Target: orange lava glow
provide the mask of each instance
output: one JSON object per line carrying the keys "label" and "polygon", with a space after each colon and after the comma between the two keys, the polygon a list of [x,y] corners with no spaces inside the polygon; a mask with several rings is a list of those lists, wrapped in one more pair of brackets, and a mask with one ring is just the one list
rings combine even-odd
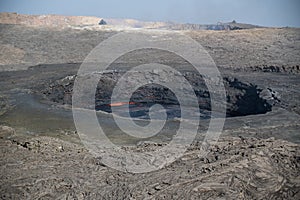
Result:
{"label": "orange lava glow", "polygon": [[132,105],[136,103],[133,102],[119,102],[115,103],[109,104],[109,106],[114,107],[126,105],[129,105],[127,104]]}

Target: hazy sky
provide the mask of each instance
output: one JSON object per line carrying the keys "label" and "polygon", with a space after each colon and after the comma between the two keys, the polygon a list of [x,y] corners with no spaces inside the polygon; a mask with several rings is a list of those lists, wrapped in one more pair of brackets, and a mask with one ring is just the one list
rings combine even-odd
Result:
{"label": "hazy sky", "polygon": [[24,14],[51,14],[74,15],[96,16],[106,18],[130,18],[148,21],[170,21],[186,23],[199,23],[203,24],[232,21],[234,19],[238,22],[250,23],[259,25],[270,26],[289,26],[300,27],[300,0],[205,0],[116,0],[52,0],[0,0],[0,12],[16,12]]}

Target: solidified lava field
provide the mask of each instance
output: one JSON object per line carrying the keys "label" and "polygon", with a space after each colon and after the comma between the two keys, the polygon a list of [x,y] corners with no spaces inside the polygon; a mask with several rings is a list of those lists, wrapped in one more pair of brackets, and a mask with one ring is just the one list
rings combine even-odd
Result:
{"label": "solidified lava field", "polygon": [[[84,147],[75,127],[71,110],[73,88],[79,67],[88,53],[102,41],[119,32],[120,28],[112,26],[102,27],[73,25],[59,27],[42,24],[31,26],[26,23],[8,20],[11,16],[1,17],[0,32],[0,153],[0,199],[7,199],[245,199],[300,199],[300,120],[300,28],[255,28],[228,31],[198,30],[179,30],[200,43],[213,59],[221,74],[226,93],[226,111],[225,125],[218,142],[208,145],[206,157],[201,155],[202,141],[208,128],[209,119],[219,117],[211,115],[210,94],[201,75],[193,72],[189,63],[180,57],[175,57],[164,51],[149,49],[131,52],[121,57],[112,64],[112,70],[103,71],[96,90],[93,110],[97,110],[98,121],[107,132],[107,137],[126,152],[151,152],[167,145],[174,135],[181,117],[180,107],[189,105],[179,105],[175,93],[160,85],[151,84],[138,88],[128,103],[111,104],[110,99],[113,88],[119,79],[129,67],[154,61],[179,69],[192,86],[198,101],[201,114],[197,137],[181,158],[161,169],[152,172],[138,174],[117,171],[104,164],[100,157],[95,157]],[[162,132],[157,137],[138,139],[126,135],[120,131],[112,120],[111,107],[116,106],[121,118],[124,109],[129,108],[131,117],[146,123],[149,118],[149,108],[155,104],[160,104],[167,110],[168,122]],[[135,75],[151,80],[154,76],[164,79],[174,76],[171,72],[162,72],[152,71],[146,72],[135,71]],[[127,80],[129,84],[135,85],[135,81]],[[96,19],[90,18],[91,22]],[[142,32],[147,30],[138,29]]]}

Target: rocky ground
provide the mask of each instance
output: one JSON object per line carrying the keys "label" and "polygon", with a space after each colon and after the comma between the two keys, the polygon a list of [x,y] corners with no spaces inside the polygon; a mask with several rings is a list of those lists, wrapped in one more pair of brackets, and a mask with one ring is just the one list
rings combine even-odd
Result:
{"label": "rocky ground", "polygon": [[[50,137],[20,137],[14,134],[14,129],[2,125],[1,132],[1,198],[6,199],[139,199],[263,199],[267,198],[274,199],[298,199],[300,186],[299,177],[299,156],[300,150],[299,145],[282,140],[277,140],[273,138],[263,139],[236,137],[228,137],[220,138],[217,144],[211,147],[206,157],[199,156],[200,144],[196,143],[190,147],[183,157],[170,165],[158,171],[144,174],[133,174],[116,171],[105,166],[86,151],[84,146]],[[159,148],[159,145],[143,143],[137,147],[130,147],[146,151]]]}
{"label": "rocky ground", "polygon": [[[64,18],[57,16],[45,16],[33,26],[26,23],[15,15],[1,14],[0,35],[0,147],[1,154],[0,169],[0,198],[5,199],[229,199],[300,199],[300,146],[299,121],[300,107],[299,103],[300,95],[299,87],[300,83],[300,29],[292,28],[264,28],[228,31],[183,31],[201,44],[208,52],[214,60],[223,77],[227,98],[227,117],[221,139],[214,145],[210,146],[206,157],[201,156],[201,140],[208,125],[207,119],[200,124],[199,135],[182,158],[160,170],[142,174],[119,172],[104,165],[101,160],[94,157],[84,148],[76,132],[70,109],[73,83],[80,65],[89,52],[100,42],[117,33],[120,27],[98,28],[79,25],[94,23],[99,19],[92,18]],[[187,63],[164,52],[142,51],[131,52],[118,60],[115,65],[119,70],[106,73],[103,80],[98,85],[98,105],[106,104],[111,90],[125,68],[124,63],[146,63],[152,60],[158,60],[165,64],[183,69],[184,75],[193,85],[203,109],[210,109],[208,91],[199,77],[186,70]],[[142,89],[135,97],[134,101],[151,101],[141,96],[147,93],[176,104],[172,95],[159,87]],[[139,151],[146,152],[161,148],[166,143],[145,141],[133,146],[123,146],[126,151]],[[122,144],[127,142],[125,137],[119,137],[118,132],[107,123],[111,138]],[[52,26],[53,20],[59,21],[64,28]],[[27,21],[35,22],[38,18],[27,16]],[[105,124],[110,118],[105,115],[100,118]],[[71,25],[63,26],[68,19]]]}

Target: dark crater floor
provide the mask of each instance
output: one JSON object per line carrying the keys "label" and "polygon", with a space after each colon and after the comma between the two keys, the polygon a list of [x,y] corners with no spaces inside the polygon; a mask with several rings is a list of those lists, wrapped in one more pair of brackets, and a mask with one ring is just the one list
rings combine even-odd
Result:
{"label": "dark crater floor", "polygon": [[[163,106],[166,111],[168,119],[178,118],[181,117],[180,106],[176,95],[169,89],[161,85],[155,84],[148,84],[139,88],[133,93],[129,102],[119,102],[111,105],[111,96],[114,88],[118,80],[122,75],[122,72],[115,72],[117,71],[104,73],[98,84],[95,97],[95,109],[107,112],[112,112],[111,106],[117,107],[118,112],[121,116],[129,107],[131,117],[142,118],[149,119],[149,108],[155,104],[159,104]],[[227,97],[226,104],[227,108],[226,113],[226,117],[232,117],[266,113],[272,109],[272,105],[262,94],[262,89],[253,84],[241,81],[236,78],[230,77],[224,77],[223,80]],[[72,96],[74,81],[77,76],[73,75],[51,82],[42,92],[49,100],[61,104],[72,105]],[[197,97],[202,118],[210,118],[211,105],[210,94],[201,76],[186,72],[184,76],[192,86]],[[184,109],[188,109],[188,105],[186,105]]]}

